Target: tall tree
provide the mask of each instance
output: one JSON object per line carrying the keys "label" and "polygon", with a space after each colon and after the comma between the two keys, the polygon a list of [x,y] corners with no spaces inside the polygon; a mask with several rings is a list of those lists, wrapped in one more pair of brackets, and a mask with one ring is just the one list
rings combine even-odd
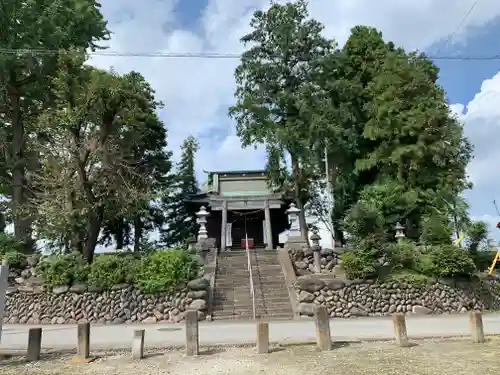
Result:
{"label": "tall tree", "polygon": [[[321,34],[323,27],[320,23],[309,18],[306,1],[301,0],[283,5],[274,3],[267,11],[256,11],[250,23],[252,31],[240,40],[249,48],[243,54],[235,73],[237,85],[236,94],[237,103],[230,110],[230,114],[237,122],[237,133],[244,146],[264,144],[268,151],[268,165],[270,184],[289,194],[301,211],[300,219],[303,236],[307,239],[307,231],[304,208],[310,197],[310,182],[314,180],[316,171],[311,151],[317,140],[310,137],[310,116],[306,101],[316,89],[314,78],[321,67],[319,62],[334,51],[336,47],[335,42],[324,38]],[[291,174],[286,161],[288,155],[291,161]]]}
{"label": "tall tree", "polygon": [[[121,76],[82,65],[83,59],[62,57],[61,62],[62,69],[54,81],[55,105],[40,116],[39,123],[44,132],[44,138],[37,143],[38,151],[42,158],[42,166],[36,176],[35,193],[31,201],[38,231],[46,238],[59,245],[69,242],[72,249],[79,250],[90,263],[103,226],[107,219],[137,215],[145,204],[155,197],[154,185],[158,176],[150,164],[152,156],[165,157],[161,153],[165,142],[163,126],[154,113],[157,106],[151,89],[137,73]],[[148,144],[154,137],[156,144],[152,149]]]}
{"label": "tall tree", "polygon": [[25,171],[36,165],[36,155],[29,151],[27,142],[33,138],[31,125],[41,110],[52,105],[50,85],[53,76],[57,70],[57,51],[64,50],[80,51],[97,48],[97,43],[108,38],[106,24],[99,10],[100,4],[94,0],[1,0],[0,5],[0,21],[2,32],[0,32],[0,45],[4,50],[0,55],[0,123],[6,136],[8,147],[3,149],[8,168],[2,168],[3,181],[9,176],[11,187],[6,191],[12,198],[12,204],[15,235],[20,240],[29,241],[31,236],[30,221],[23,212],[29,189],[30,181]]}
{"label": "tall tree", "polygon": [[165,227],[161,235],[162,241],[168,246],[177,246],[182,244],[190,238],[196,238],[197,228],[196,216],[191,206],[187,204],[187,198],[200,192],[195,172],[195,159],[199,146],[197,141],[193,136],[189,136],[183,142],[181,148],[182,152],[174,179],[174,187],[167,196],[164,197],[164,211],[166,212]]}

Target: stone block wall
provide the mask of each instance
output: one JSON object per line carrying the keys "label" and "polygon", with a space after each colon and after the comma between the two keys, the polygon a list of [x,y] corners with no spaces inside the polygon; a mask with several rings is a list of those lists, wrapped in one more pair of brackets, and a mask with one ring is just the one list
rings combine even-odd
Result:
{"label": "stone block wall", "polygon": [[[314,272],[314,261],[313,250],[308,247],[301,249],[289,249],[288,251],[296,272],[297,276],[313,274]],[[340,265],[341,261],[340,257],[343,251],[344,250],[338,248],[334,249],[322,248],[320,251],[321,258],[320,259],[322,273],[335,273],[338,268],[336,266]]]}
{"label": "stone block wall", "polygon": [[125,284],[117,285],[108,291],[84,285],[64,286],[55,287],[51,290],[45,290],[41,286],[30,283],[28,277],[22,285],[11,286],[7,293],[4,323],[15,324],[74,324],[80,322],[87,322],[105,324],[173,322],[181,322],[184,318],[184,311],[193,309],[198,311],[199,320],[204,320],[206,316],[209,282],[204,278],[193,280],[173,293],[159,293],[154,295],[144,294],[130,286]]}
{"label": "stone block wall", "polygon": [[436,281],[423,286],[410,285],[403,283],[384,283],[380,284],[368,281],[358,281],[346,282],[333,278],[328,279],[315,276],[299,276],[296,281],[295,286],[299,301],[298,310],[302,316],[312,316],[314,304],[326,306],[330,317],[345,318],[363,316],[375,316],[388,315],[398,312],[404,313],[423,314],[459,313],[473,310],[500,310],[500,284],[497,280],[485,281],[478,280],[458,282],[447,280]]}

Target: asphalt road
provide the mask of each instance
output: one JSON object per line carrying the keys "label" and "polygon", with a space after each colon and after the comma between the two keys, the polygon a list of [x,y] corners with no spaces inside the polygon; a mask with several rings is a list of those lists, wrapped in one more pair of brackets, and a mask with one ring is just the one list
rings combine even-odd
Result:
{"label": "asphalt road", "polygon": [[[91,350],[102,349],[123,349],[130,348],[134,329],[145,329],[145,347],[163,347],[184,345],[185,339],[184,324],[158,324],[150,325],[142,324],[140,325],[95,325],[91,326]],[[332,337],[333,341],[343,341],[384,340],[393,338],[393,325],[390,317],[366,317],[355,319],[334,319],[330,321]],[[459,315],[423,316],[407,316],[407,329],[409,338],[461,336],[470,335],[469,317],[466,313]],[[200,322],[199,327],[199,338],[201,346],[250,344],[256,341],[256,325],[252,322]],[[269,322],[270,342],[287,343],[315,341],[315,328],[312,320],[300,320],[298,321],[287,321]],[[76,349],[77,334],[75,325],[43,325],[42,349]],[[0,345],[0,349],[15,350],[23,350],[27,348],[29,325],[4,325]],[[484,331],[486,335],[500,334],[500,314],[485,314],[483,317]]]}

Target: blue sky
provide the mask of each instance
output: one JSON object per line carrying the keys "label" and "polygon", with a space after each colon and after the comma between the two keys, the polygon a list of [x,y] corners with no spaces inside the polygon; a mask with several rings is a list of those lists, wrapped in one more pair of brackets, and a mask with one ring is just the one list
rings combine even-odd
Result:
{"label": "blue sky", "polygon": [[[202,170],[241,169],[262,168],[264,164],[263,150],[242,149],[234,130],[234,125],[227,116],[227,109],[233,102],[234,82],[233,73],[238,60],[196,59],[175,59],[96,56],[90,61],[95,65],[107,68],[111,66],[120,71],[138,70],[150,81],[165,105],[161,115],[169,131],[169,144],[177,156],[181,141],[188,135],[197,136],[202,146],[198,156],[199,177],[203,178]],[[428,51],[430,55],[492,55],[500,53],[500,0],[479,0],[475,8],[454,35],[450,38],[471,6],[471,0],[329,0],[310,0],[310,14],[325,25],[325,35],[336,38],[341,46],[345,42],[351,27],[360,24],[374,26],[383,31],[385,37],[407,48]],[[139,2],[132,0],[106,0],[102,9],[114,34],[109,46],[111,50],[125,52],[178,52],[241,53],[242,47],[238,40],[248,29],[248,22],[254,9],[266,9],[269,0],[146,0]],[[475,146],[475,158],[468,170],[475,187],[467,196],[471,205],[471,213],[476,217],[493,223],[499,220],[491,201],[495,198],[500,201],[500,176],[496,165],[500,159],[500,148],[496,145],[500,135],[500,82],[500,60],[484,61],[451,61],[437,60],[437,64],[441,69],[440,82],[448,95],[451,107],[464,123],[466,132]]]}

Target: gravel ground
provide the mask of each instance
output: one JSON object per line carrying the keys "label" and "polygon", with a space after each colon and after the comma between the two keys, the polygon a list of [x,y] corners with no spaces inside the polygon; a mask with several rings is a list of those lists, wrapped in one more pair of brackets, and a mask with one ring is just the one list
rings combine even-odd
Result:
{"label": "gravel ground", "polygon": [[132,361],[127,353],[109,353],[90,364],[80,365],[70,365],[71,355],[47,355],[39,362],[32,364],[22,364],[22,358],[13,358],[0,362],[0,375],[42,374],[61,375],[158,375],[162,374],[197,375],[222,375],[226,374],[239,375],[269,374],[276,375],[308,375],[312,374],[345,375],[365,374],[392,375],[427,375],[497,374],[500,363],[498,350],[500,342],[500,338],[494,337],[484,344],[475,344],[466,339],[414,341],[415,345],[409,348],[399,348],[392,342],[374,342],[339,344],[330,352],[318,352],[314,346],[275,347],[270,355],[256,355],[254,348],[208,348],[199,357],[187,358],[182,351],[171,350],[153,351],[142,361]]}

